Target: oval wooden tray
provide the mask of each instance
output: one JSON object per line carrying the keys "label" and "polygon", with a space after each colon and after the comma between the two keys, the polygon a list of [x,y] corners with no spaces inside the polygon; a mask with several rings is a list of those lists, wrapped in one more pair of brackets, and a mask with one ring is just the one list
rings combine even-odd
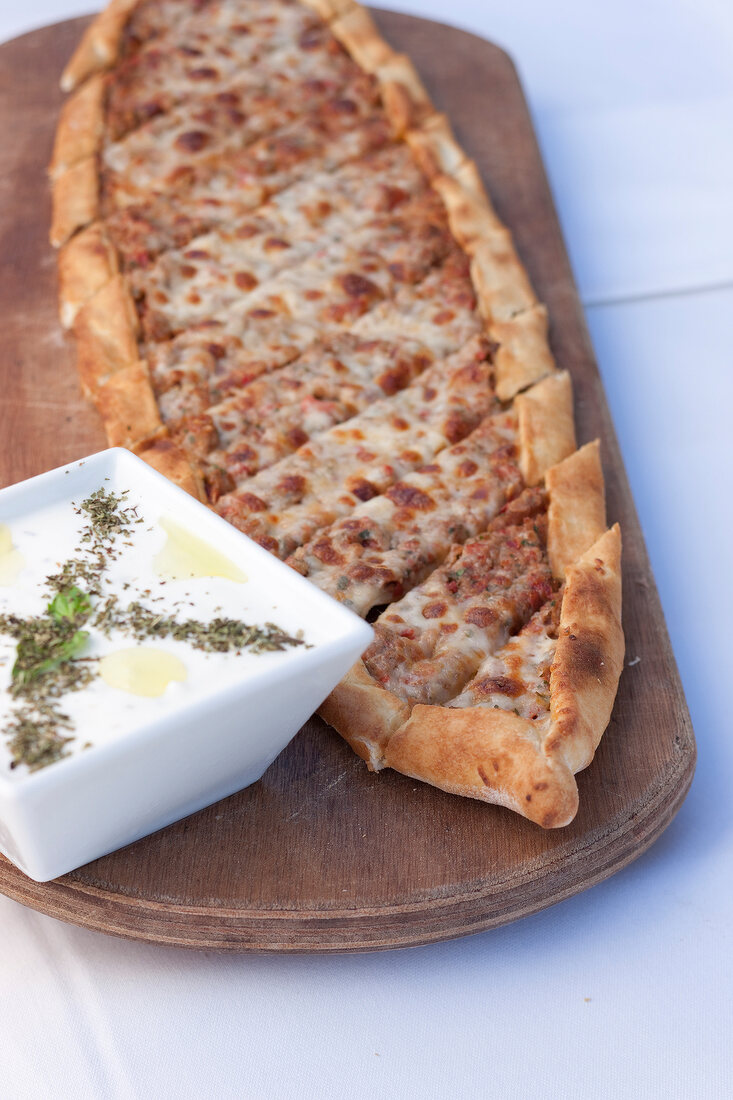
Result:
{"label": "oval wooden tray", "polygon": [[[621,522],[624,534],[625,625],[629,657],[642,659],[624,672],[613,718],[593,765],[579,777],[581,808],[571,827],[547,833],[505,810],[451,796],[391,772],[372,775],[332,730],[314,718],[255,786],[114,854],[47,884],[36,884],[0,857],[0,892],[55,917],[115,935],[172,945],[233,951],[359,951],[422,944],[490,928],[544,908],[607,877],[639,855],[667,826],[684,798],[694,770],[694,739],[654,585],[523,94],[510,58],[485,40],[429,21],[379,11],[377,20],[391,43],[412,55],[438,105],[449,113],[461,142],[478,163],[501,216],[512,229],[537,291],[550,307],[555,355],[574,377],[579,440],[602,437],[610,518]],[[47,244],[49,197],[44,174],[59,106],[58,75],[87,21],[80,19],[42,29],[0,47],[0,118],[6,169],[0,187],[0,303],[5,324],[0,352],[0,483],[11,483],[103,447],[104,440],[96,415],[80,398],[70,344],[63,337],[56,318],[54,257]]]}

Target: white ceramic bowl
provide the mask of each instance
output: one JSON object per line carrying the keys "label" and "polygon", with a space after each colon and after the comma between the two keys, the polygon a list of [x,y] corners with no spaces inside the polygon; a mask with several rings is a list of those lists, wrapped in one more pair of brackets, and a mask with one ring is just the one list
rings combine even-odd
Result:
{"label": "white ceramic bowl", "polygon": [[[43,614],[47,599],[41,581],[77,548],[79,519],[65,523],[71,500],[78,504],[100,486],[118,493],[126,489],[145,522],[137,527],[134,542],[110,571],[114,586],[132,585],[123,591],[131,597],[149,586],[163,609],[173,601],[191,618],[206,619],[217,606],[226,617],[257,623],[274,622],[292,635],[301,630],[308,645],[265,654],[204,655],[183,642],[151,640],[151,644],[177,655],[183,652],[190,675],[185,683],[172,683],[160,698],[141,700],[96,679],[92,687],[64,698],[77,723],[69,756],[33,772],[23,764],[12,769],[6,731],[13,705],[7,692],[15,650],[14,640],[0,636],[4,661],[0,668],[0,850],[28,876],[44,882],[161,828],[256,781],[368,645],[372,628],[127,451],[112,449],[0,491],[0,523],[9,527],[14,545],[27,562],[14,584],[0,588],[0,613]],[[248,576],[246,583],[209,577],[171,581],[163,591],[151,563],[167,537],[157,521],[166,516],[217,549]],[[131,640],[111,642],[91,637],[91,652],[99,656],[108,648],[135,645]]]}

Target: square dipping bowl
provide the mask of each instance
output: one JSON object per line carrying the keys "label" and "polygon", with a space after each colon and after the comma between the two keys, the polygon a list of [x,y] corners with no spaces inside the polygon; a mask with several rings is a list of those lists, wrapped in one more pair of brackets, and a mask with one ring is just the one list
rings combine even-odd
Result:
{"label": "square dipping bowl", "polygon": [[[123,608],[135,600],[161,614],[205,623],[218,616],[262,626],[269,622],[307,643],[273,652],[205,653],[185,641],[153,637],[139,640],[116,633],[110,638],[87,624],[90,636],[81,655],[92,657],[89,669],[105,667],[93,661],[136,646],[152,647],[183,663],[186,679],[170,681],[158,697],[142,697],[95,674],[87,688],[63,695],[59,706],[73,721],[66,756],[33,771],[25,762],[13,766],[11,725],[19,703],[9,693],[17,641],[6,633],[0,639],[0,851],[30,878],[44,882],[130,843],[256,782],[365,649],[374,634],[367,624],[128,451],[116,447],[0,491],[0,615],[43,616],[53,594],[44,581],[66,561],[80,554],[80,532],[90,519],[78,506],[100,488],[126,497],[121,507],[136,510],[138,520],[129,539],[117,539],[118,557],[109,566],[95,608],[111,593]],[[237,578],[185,573],[200,543],[227,559]]]}

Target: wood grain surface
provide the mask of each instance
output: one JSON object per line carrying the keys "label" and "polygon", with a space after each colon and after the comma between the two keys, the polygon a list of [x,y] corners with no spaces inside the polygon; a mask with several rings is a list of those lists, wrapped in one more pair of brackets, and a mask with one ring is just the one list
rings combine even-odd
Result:
{"label": "wood grain surface", "polygon": [[[529,116],[512,62],[500,49],[467,33],[407,16],[378,11],[378,23],[392,45],[411,54],[438,106],[449,113],[460,141],[478,163],[500,215],[511,228],[538,294],[549,305],[556,358],[574,377],[579,442],[600,436],[607,480],[609,521],[620,521],[623,531],[627,657],[641,660],[624,671],[612,720],[592,765],[579,776],[580,811],[571,826],[547,833],[507,810],[452,796],[389,771],[371,775],[340,738],[320,720],[311,720],[256,785],[171,827],[48,884],[36,884],[0,857],[0,892],[55,917],[115,935],[172,945],[233,951],[347,951],[422,944],[498,926],[565,898],[601,880],[637,857],[669,824],[690,785],[695,761],[694,739],[655,587]],[[104,447],[100,424],[79,393],[71,347],[56,321],[55,257],[47,244],[50,204],[45,176],[60,99],[58,76],[87,22],[81,19],[42,29],[0,47],[0,124],[4,152],[0,194],[0,307],[4,324],[0,352],[0,484],[6,485]]]}

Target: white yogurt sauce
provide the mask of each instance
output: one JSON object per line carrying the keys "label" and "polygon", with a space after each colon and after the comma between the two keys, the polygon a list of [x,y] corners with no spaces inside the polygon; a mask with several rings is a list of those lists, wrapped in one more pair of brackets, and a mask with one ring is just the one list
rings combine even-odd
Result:
{"label": "white yogurt sauce", "polygon": [[[277,593],[249,573],[153,505],[145,506],[140,496],[131,491],[121,507],[135,509],[144,522],[132,525],[131,538],[117,537],[118,559],[109,562],[102,581],[103,592],[116,595],[123,607],[136,600],[165,616],[205,621],[224,616],[261,626],[269,622],[291,635],[303,634],[310,645],[326,640],[325,625],[306,621],[296,606],[279,602]],[[103,659],[107,675],[97,675],[85,689],[62,696],[61,708],[73,721],[73,740],[67,747],[71,754],[121,738],[159,718],[176,713],[274,665],[290,661],[300,646],[273,652],[205,653],[186,642],[156,637],[139,643],[127,633],[115,632],[109,639],[87,622],[90,638],[81,656]],[[28,516],[6,519],[0,555],[12,555],[13,567],[3,574],[11,582],[0,588],[0,614],[14,613],[22,617],[44,614],[51,595],[43,582],[68,559],[79,555],[81,530],[89,523],[87,514],[77,515],[67,500],[39,510]],[[8,692],[15,655],[15,640],[0,634],[0,730],[5,730],[15,708]],[[135,676],[129,670],[137,662],[112,656],[135,647],[155,647],[158,674],[151,667],[151,689],[136,694],[128,689]],[[10,756],[4,735],[0,739],[0,772],[19,782],[30,773],[24,765],[10,770]],[[209,571],[218,575],[189,575]],[[63,767],[63,760],[48,766]]]}

